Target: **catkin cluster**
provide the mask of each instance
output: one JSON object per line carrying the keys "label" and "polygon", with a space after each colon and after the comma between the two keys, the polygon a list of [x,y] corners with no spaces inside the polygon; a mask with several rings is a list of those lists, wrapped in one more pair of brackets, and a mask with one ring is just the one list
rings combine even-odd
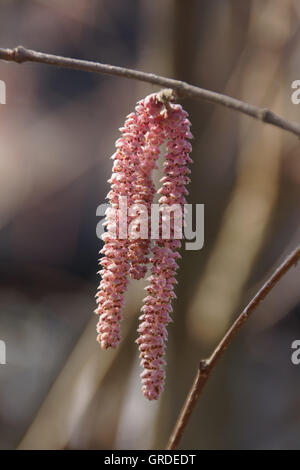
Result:
{"label": "catkin cluster", "polygon": [[[162,144],[166,143],[167,151],[164,164],[164,175],[161,181],[159,204],[169,208],[176,203],[184,210],[185,198],[188,193],[185,187],[190,181],[188,164],[192,162],[189,156],[191,145],[189,141],[192,136],[187,113],[178,104],[164,103],[157,94],[153,94],[138,102],[134,112],[127,116],[124,126],[120,129],[122,136],[116,141],[116,151],[112,157],[114,161],[112,176],[110,180],[111,188],[107,196],[110,206],[106,213],[106,231],[102,237],[104,245],[100,262],[102,268],[99,272],[102,278],[96,296],[99,319],[97,326],[98,340],[102,348],[116,347],[120,340],[120,326],[125,293],[129,278],[140,279],[145,276],[149,264],[151,270],[138,331],[139,335],[137,341],[139,348],[142,368],[142,391],[149,400],[157,399],[163,389],[165,377],[165,362],[164,357],[167,338],[167,325],[171,321],[172,301],[175,297],[174,288],[176,281],[177,260],[180,256],[178,252],[181,246],[181,240],[175,238],[174,229],[175,215],[171,213],[170,234],[168,239],[161,236],[165,217],[160,218],[159,237],[151,241],[150,219],[151,207],[156,191],[152,178],[152,172],[156,167]],[[119,212],[120,202],[126,195],[128,208],[143,204],[149,223],[148,239],[132,236],[127,227],[134,227],[135,218],[132,214],[127,218],[125,227]]]}

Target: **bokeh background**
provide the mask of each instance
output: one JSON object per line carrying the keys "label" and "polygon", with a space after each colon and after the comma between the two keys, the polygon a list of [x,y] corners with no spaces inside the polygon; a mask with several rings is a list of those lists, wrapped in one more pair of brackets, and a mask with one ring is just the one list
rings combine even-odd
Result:
{"label": "bokeh background", "polygon": [[[35,64],[0,63],[0,79],[7,83],[7,104],[0,107],[0,338],[7,344],[7,365],[0,366],[0,449],[163,449],[193,379],[199,360],[207,356],[235,317],[282,258],[299,243],[300,163],[298,138],[221,107],[187,99],[182,103],[188,111],[193,125],[193,167],[189,203],[205,203],[205,246],[200,252],[182,251],[173,323],[169,328],[168,360],[166,389],[158,403],[145,401],[140,391],[138,354],[134,343],[145,282],[131,282],[127,297],[122,343],[118,350],[102,352],[96,342],[95,292],[99,281],[97,259],[101,244],[96,235],[96,208],[106,198],[117,131],[137,101],[158,88],[130,80],[66,70]],[[113,0],[1,0],[0,5],[0,47],[14,47],[20,44],[35,50],[139,69],[183,80],[268,108],[288,118],[299,122],[299,108],[291,102],[291,82],[300,78],[300,8],[298,0]],[[300,337],[300,267],[291,270],[262,303],[212,375],[180,446],[185,449],[300,449],[300,368],[291,363],[291,343]]]}

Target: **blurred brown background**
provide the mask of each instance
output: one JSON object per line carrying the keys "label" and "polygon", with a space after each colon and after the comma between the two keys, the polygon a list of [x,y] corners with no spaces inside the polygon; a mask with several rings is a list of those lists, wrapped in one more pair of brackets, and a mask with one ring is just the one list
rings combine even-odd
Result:
{"label": "blurred brown background", "polygon": [[[140,393],[138,356],[134,342],[144,282],[131,282],[127,298],[122,344],[117,351],[102,352],[96,343],[94,301],[97,284],[97,258],[101,243],[96,237],[96,207],[105,200],[117,132],[138,99],[158,89],[152,86],[118,78],[64,70],[37,64],[0,63],[0,79],[7,83],[7,105],[0,105],[0,337],[7,345],[7,365],[0,366],[0,449],[119,449],[164,448],[200,359],[207,356],[245,303],[289,250],[299,243],[300,161],[298,138],[220,107],[186,99],[184,103],[193,124],[193,168],[189,203],[205,203],[205,248],[199,252],[183,251],[173,321],[170,326],[166,391],[158,403],[148,403]],[[134,68],[184,80],[268,108],[292,120],[299,120],[299,108],[291,103],[291,82],[300,78],[300,9],[298,0],[151,0],[34,0],[1,0],[0,5],[0,47],[24,46],[40,51]],[[208,384],[181,444],[184,449],[300,449],[300,368],[291,364],[291,343],[300,337],[299,266],[285,277],[258,310],[222,360]]]}

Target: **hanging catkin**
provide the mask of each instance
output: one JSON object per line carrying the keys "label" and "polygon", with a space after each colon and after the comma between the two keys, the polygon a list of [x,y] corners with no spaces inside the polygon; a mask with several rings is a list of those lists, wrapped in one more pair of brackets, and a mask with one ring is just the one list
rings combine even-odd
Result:
{"label": "hanging catkin", "polygon": [[[111,190],[108,194],[110,206],[107,212],[105,223],[107,230],[103,236],[104,246],[101,252],[104,256],[100,260],[102,268],[100,272],[102,277],[97,295],[98,306],[96,312],[99,316],[97,328],[99,341],[103,349],[117,346],[120,340],[120,324],[122,316],[121,312],[129,275],[136,280],[145,276],[148,264],[151,264],[151,273],[140,321],[138,342],[142,368],[142,391],[147,399],[157,399],[164,386],[165,374],[164,370],[165,364],[164,356],[167,338],[167,325],[171,320],[172,300],[175,296],[174,287],[176,280],[177,260],[180,256],[178,252],[181,246],[181,240],[175,237],[175,224],[182,223],[182,218],[178,221],[175,215],[171,212],[170,235],[166,240],[163,236],[164,215],[160,221],[159,236],[153,243],[151,251],[150,225],[148,221],[148,238],[144,239],[131,233],[125,239],[119,236],[120,228],[127,230],[135,224],[134,216],[127,217],[127,227],[120,227],[120,218],[116,213],[120,206],[120,196],[127,198],[128,207],[143,206],[149,221],[155,190],[152,178],[152,172],[156,165],[162,143],[166,142],[167,150],[164,165],[164,176],[161,181],[159,205],[166,207],[179,206],[183,215],[187,192],[185,185],[189,183],[189,169],[191,145],[189,140],[192,136],[187,114],[180,105],[162,102],[157,94],[152,94],[137,104],[135,112],[129,115],[121,131],[123,136],[116,143],[117,150],[113,157],[114,161],[113,172],[110,182]],[[147,257],[152,250],[151,259]]]}

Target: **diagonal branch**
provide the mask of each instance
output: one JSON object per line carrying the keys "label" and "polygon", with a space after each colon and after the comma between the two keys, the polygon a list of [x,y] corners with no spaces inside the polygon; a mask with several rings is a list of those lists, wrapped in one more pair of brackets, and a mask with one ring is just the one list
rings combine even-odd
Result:
{"label": "diagonal branch", "polygon": [[255,106],[223,94],[201,88],[182,81],[172,79],[149,73],[101,63],[58,56],[34,51],[19,46],[14,49],[6,49],[0,48],[0,60],[12,61],[17,63],[30,62],[40,63],[77,70],[117,76],[149,83],[163,87],[166,87],[176,91],[178,98],[191,97],[197,98],[211,103],[218,104],[237,111],[264,122],[285,130],[300,137],[300,125],[296,122],[287,120],[267,109]]}
{"label": "diagonal branch", "polygon": [[178,446],[203,389],[205,386],[211,374],[226,350],[230,345],[243,325],[249,318],[258,305],[292,266],[296,265],[300,258],[300,244],[284,261],[275,271],[262,287],[252,299],[233,324],[222,339],[210,357],[206,360],[200,362],[194,382],[183,406],[169,441],[167,449],[171,450],[175,450]]}

